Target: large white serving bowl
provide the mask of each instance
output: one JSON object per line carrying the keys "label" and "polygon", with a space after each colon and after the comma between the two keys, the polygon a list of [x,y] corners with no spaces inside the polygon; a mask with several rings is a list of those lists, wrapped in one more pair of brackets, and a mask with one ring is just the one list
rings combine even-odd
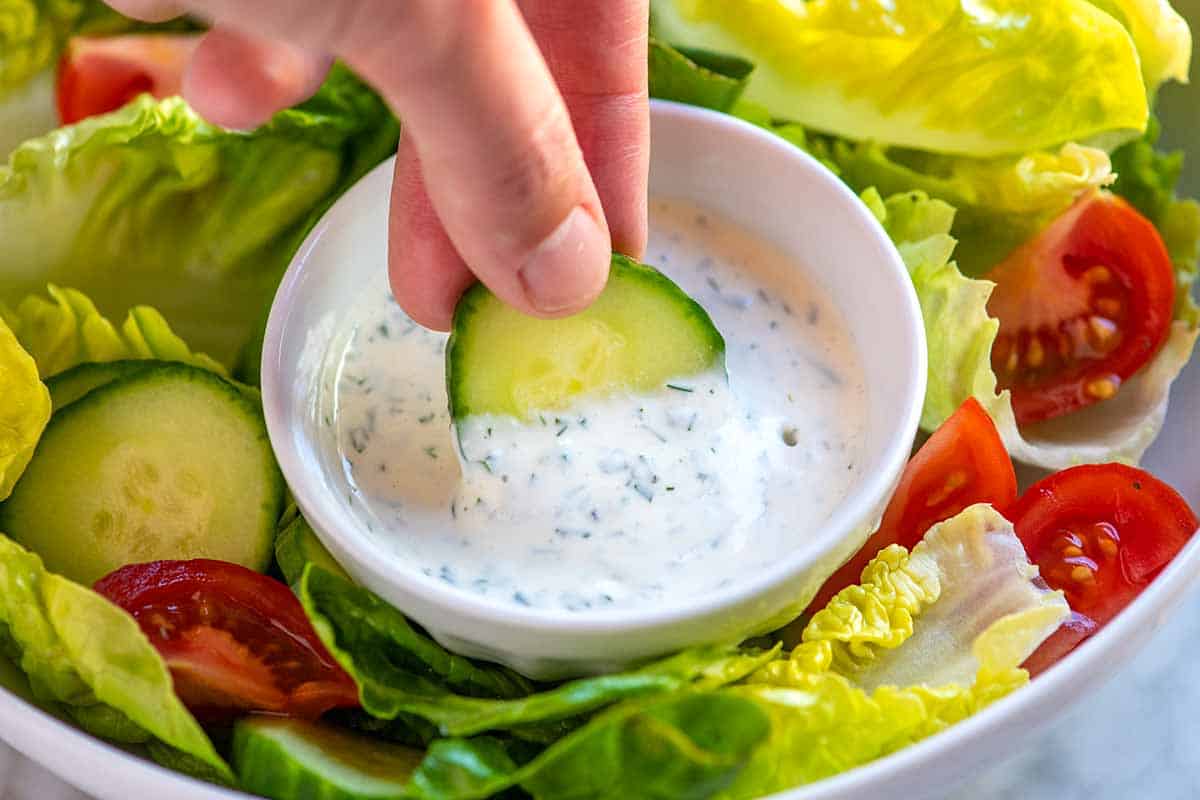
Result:
{"label": "large white serving bowl", "polygon": [[[1119,673],[1122,667],[1175,613],[1188,590],[1200,580],[1200,539],[1193,541],[1130,607],[1103,631],[1041,677],[967,721],[903,751],[837,777],[777,795],[771,800],[879,800],[885,798],[932,800],[945,798],[964,778],[979,774],[982,768],[1039,741],[1038,733],[1062,718],[1100,685]],[[103,800],[166,798],[173,800],[250,800],[249,795],[221,789],[181,776],[104,743],[47,714],[17,695],[0,689],[0,738],[76,787]],[[1200,508],[1200,358],[1193,361],[1174,386],[1165,430],[1144,461],[1145,467],[1177,488],[1194,508]],[[1187,104],[1175,108],[1191,115],[1200,106],[1189,91]],[[1200,20],[1200,0],[1192,0],[1193,20]],[[1120,752],[1098,754],[1103,758],[1123,758]],[[1063,787],[1063,797],[1073,797],[1070,787]]]}
{"label": "large white serving bowl", "polygon": [[298,253],[280,287],[268,323],[263,353],[262,389],[268,431],[283,473],[304,515],[329,550],[354,578],[418,622],[445,646],[460,653],[506,664],[535,678],[548,679],[608,671],[697,644],[732,641],[777,627],[799,613],[825,578],[860,545],[882,509],[910,451],[925,393],[926,347],[918,302],[899,253],[864,204],[818,161],[770,133],[732,117],[690,106],[654,101],[651,108],[651,195],[687,200],[734,221],[783,250],[803,271],[796,279],[817,281],[841,311],[857,348],[866,377],[867,423],[859,476],[824,525],[797,533],[795,545],[761,573],[729,574],[730,585],[702,596],[645,607],[582,612],[514,606],[449,585],[406,561],[355,513],[342,459],[330,446],[327,420],[335,415],[335,384],[347,309],[386,290],[386,240],[391,164],[383,164],[336,203]]}

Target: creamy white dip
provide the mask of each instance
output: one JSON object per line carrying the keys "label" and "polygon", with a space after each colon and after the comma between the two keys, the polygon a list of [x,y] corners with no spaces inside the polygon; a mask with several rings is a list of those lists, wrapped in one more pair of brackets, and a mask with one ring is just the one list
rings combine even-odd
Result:
{"label": "creamy white dip", "polygon": [[444,336],[413,324],[385,292],[372,292],[351,312],[345,350],[331,355],[337,374],[329,447],[336,447],[351,488],[347,501],[369,531],[414,568],[438,580],[501,602],[571,611],[661,604],[704,594],[770,565],[803,543],[811,530],[823,522],[856,480],[865,424],[865,387],[859,361],[840,313],[797,265],[765,242],[701,209],[672,199],[651,202],[651,238],[645,261],[661,269],[706,308],[727,342],[726,369],[680,379],[646,395],[587,399],[567,412],[546,412],[527,424],[506,416],[469,418],[461,432],[461,452],[453,434],[444,385]]}

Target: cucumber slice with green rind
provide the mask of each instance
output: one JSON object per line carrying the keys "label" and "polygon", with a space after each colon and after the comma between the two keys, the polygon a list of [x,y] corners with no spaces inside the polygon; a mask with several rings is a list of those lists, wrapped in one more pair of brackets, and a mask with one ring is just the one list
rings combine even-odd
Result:
{"label": "cucumber slice with green rind", "polygon": [[324,724],[268,717],[250,717],[237,722],[233,738],[233,761],[242,789],[275,800],[379,800],[406,797],[405,787],[409,777],[424,757],[422,751],[368,737]]}
{"label": "cucumber slice with green rind", "polygon": [[606,288],[590,308],[570,318],[551,320],[533,318],[509,308],[480,283],[467,291],[457,306],[447,350],[447,384],[451,415],[456,421],[476,414],[496,414],[527,418],[534,412],[567,408],[577,397],[656,391],[672,380],[723,366],[725,343],[706,311],[660,271],[615,254]]}
{"label": "cucumber slice with green rind", "polygon": [[0,510],[0,529],[42,557],[48,569],[87,585],[125,564],[165,559],[209,558],[233,562],[263,572],[270,564],[276,522],[283,507],[285,487],[269,443],[260,407],[229,381],[201,368],[162,362],[96,388],[52,416],[29,466]]}
{"label": "cucumber slice with green rind", "polygon": [[163,362],[152,360],[130,359],[107,362],[88,362],[79,364],[48,379],[46,385],[50,392],[53,410],[57,411],[84,396],[94,389]]}

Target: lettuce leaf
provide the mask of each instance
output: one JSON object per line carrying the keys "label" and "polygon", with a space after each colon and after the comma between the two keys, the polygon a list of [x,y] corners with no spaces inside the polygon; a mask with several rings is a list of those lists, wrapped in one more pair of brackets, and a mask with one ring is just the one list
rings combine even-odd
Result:
{"label": "lettuce leaf", "polygon": [[991,508],[980,504],[933,528],[910,554],[895,544],[885,550],[864,570],[862,584],[845,589],[813,617],[789,659],[771,662],[752,676],[748,685],[726,691],[759,704],[771,721],[771,734],[722,798],[751,798],[828,777],[882,756],[945,729],[1025,684],[1029,675],[1018,666],[1070,613],[1063,595],[1037,586],[1037,568],[1030,565],[1010,523]]}
{"label": "lettuce leaf", "polygon": [[648,69],[649,91],[652,97],[680,102],[721,111],[728,111],[740,97],[754,68],[751,63],[737,57],[700,50],[675,48],[652,37],[649,42]]}
{"label": "lettuce leaf", "polygon": [[832,669],[870,691],[882,685],[911,686],[969,685],[985,662],[995,669],[1004,658],[1004,669],[1016,667],[1063,622],[1069,611],[1062,594],[1037,586],[1038,568],[1028,563],[1024,548],[1013,532],[1012,524],[989,506],[977,505],[930,529],[910,553],[895,545],[883,550],[863,572],[861,585],[846,588],[811,619],[802,636],[805,643],[829,643]]}
{"label": "lettuce leaf", "polygon": [[8,320],[19,342],[33,358],[42,377],[47,378],[81,363],[113,361],[127,359],[153,359],[186,363],[227,376],[225,367],[203,353],[193,353],[185,342],[172,331],[160,313],[148,306],[137,306],[129,310],[125,320],[119,329],[101,315],[89,298],[79,291],[51,286],[47,289],[48,298],[41,295],[28,295],[12,312],[0,307],[0,316]]}
{"label": "lettuce leaf", "polygon": [[254,336],[279,279],[297,245],[321,212],[354,180],[393,151],[399,126],[382,101],[345,68],[336,66],[316,96],[300,106],[283,111],[263,127],[248,133],[226,131],[206,124],[178,98],[156,102],[145,96],[113,114],[93,118],[20,145],[0,172],[0,301],[11,305],[51,283],[72,286],[92,297],[101,314],[119,320],[135,305],[156,307],[186,341],[228,366]]}
{"label": "lettuce leaf", "polygon": [[649,800],[685,800],[711,797],[731,784],[768,733],[768,719],[755,703],[728,693],[686,693],[622,704],[592,719],[588,724],[548,748],[521,767],[501,741],[486,737],[468,740],[451,739],[435,742],[412,778],[408,793],[424,800],[477,800],[518,785],[536,799],[569,798],[573,800],[621,800],[634,797]]}
{"label": "lettuce leaf", "polygon": [[1085,0],[897,0],[889,2],[757,0],[747,4],[713,0],[653,0],[652,9],[655,35],[674,44],[728,52],[753,60],[758,67],[746,90],[747,98],[766,106],[775,114],[824,133],[948,154],[982,157],[1025,154],[1075,141],[1117,144],[1145,130],[1148,107],[1141,63],[1130,35],[1119,21]]}
{"label": "lettuce leaf", "polygon": [[1188,318],[1175,322],[1168,340],[1150,363],[1124,384],[1115,398],[1056,420],[1018,430],[1008,391],[997,392],[997,379],[991,367],[990,354],[999,324],[987,314],[986,304],[994,283],[965,277],[951,259],[955,243],[950,234],[955,209],[918,191],[882,200],[877,192],[869,191],[862,196],[895,241],[907,265],[923,311],[929,352],[929,376],[921,427],[932,432],[970,395],[978,399],[992,418],[1012,457],[1023,462],[1055,470],[1081,463],[1123,462],[1136,463],[1158,434],[1165,417],[1170,384],[1189,360],[1199,330]]}
{"label": "lettuce leaf", "polygon": [[[492,730],[507,730],[570,720],[624,700],[691,689],[714,688],[737,681],[776,656],[776,650],[756,651],[717,646],[692,649],[633,671],[578,680],[534,694],[534,685],[507,669],[479,664],[449,653],[410,626],[402,614],[368,591],[309,563],[294,589],[324,644],[358,684],[364,710],[380,719],[392,719],[403,714],[419,716],[437,725],[445,736],[467,736]],[[554,738],[569,727],[543,728],[534,739]]]}
{"label": "lettuce leaf", "polygon": [[155,744],[159,751],[195,762],[203,776],[232,784],[233,775],[196,721],[174,694],[171,677],[164,663],[131,616],[92,591],[44,569],[40,558],[0,535],[0,649],[17,664],[29,679],[33,694],[39,701],[71,716],[78,724],[98,735],[131,744]]}
{"label": "lettuce leaf", "polygon": [[1161,84],[1170,79],[1188,83],[1192,46],[1191,32],[1186,20],[1172,8],[1169,0],[1088,0],[1094,5],[1102,9],[1121,23],[1128,31],[1138,49],[1144,81],[1148,92],[1152,97]]}
{"label": "lettuce leaf", "polygon": [[982,276],[1069,207],[1082,192],[1112,184],[1115,179],[1108,154],[1102,150],[1070,143],[1054,151],[1038,151],[1018,157],[980,159],[946,156],[820,136],[812,141],[812,149],[828,162],[835,163],[843,180],[859,193],[874,187],[884,197],[917,190],[953,205],[957,212],[950,233],[960,243],[956,253],[960,268],[969,276]]}

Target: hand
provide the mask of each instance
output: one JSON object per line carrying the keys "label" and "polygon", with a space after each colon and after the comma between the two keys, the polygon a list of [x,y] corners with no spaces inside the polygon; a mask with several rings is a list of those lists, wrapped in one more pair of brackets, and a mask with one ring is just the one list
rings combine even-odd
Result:
{"label": "hand", "polygon": [[584,309],[604,287],[612,248],[639,258],[645,245],[648,136],[646,65],[647,0],[200,0],[109,0],[120,12],[154,22],[189,12],[213,21],[184,78],[184,94],[197,111],[215,123],[237,128],[255,127],[276,111],[307,98],[319,86],[333,56],[345,61],[375,87],[404,121],[391,204],[389,275],[395,297],[415,320],[435,329],[448,329],[458,296],[478,277],[506,302],[527,313],[547,317],[564,316]]}

